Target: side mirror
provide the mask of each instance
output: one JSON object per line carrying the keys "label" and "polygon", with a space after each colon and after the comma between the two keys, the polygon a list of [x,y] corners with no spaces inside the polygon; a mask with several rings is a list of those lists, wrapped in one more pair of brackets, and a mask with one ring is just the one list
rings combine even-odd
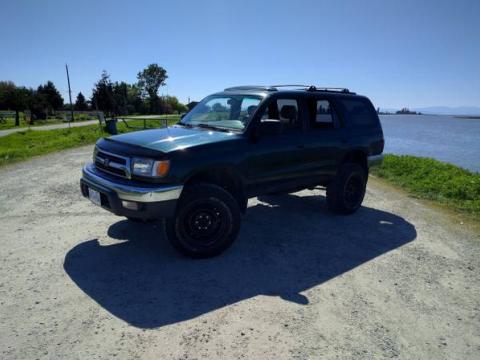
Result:
{"label": "side mirror", "polygon": [[267,119],[260,122],[258,127],[258,131],[257,132],[259,136],[272,135],[277,135],[281,134],[283,129],[283,125],[282,121],[275,119]]}

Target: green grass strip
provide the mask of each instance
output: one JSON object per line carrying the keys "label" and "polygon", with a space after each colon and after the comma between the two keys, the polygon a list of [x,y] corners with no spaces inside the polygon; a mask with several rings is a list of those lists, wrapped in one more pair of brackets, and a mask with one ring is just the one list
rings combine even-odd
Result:
{"label": "green grass strip", "polygon": [[478,220],[480,219],[480,173],[474,173],[451,164],[446,163],[429,158],[424,158],[412,156],[402,156],[387,154],[382,165],[371,169],[372,174],[385,179],[396,185],[397,185],[416,197],[435,201],[445,205],[454,210],[471,215]]}

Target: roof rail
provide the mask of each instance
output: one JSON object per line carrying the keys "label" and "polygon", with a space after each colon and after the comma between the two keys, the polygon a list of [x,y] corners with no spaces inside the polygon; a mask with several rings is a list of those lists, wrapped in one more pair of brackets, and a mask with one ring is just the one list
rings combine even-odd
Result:
{"label": "roof rail", "polygon": [[265,86],[257,85],[251,85],[230,87],[225,89],[224,91],[248,90],[267,91],[278,91],[278,88],[289,87],[303,88],[307,91],[311,91],[311,92],[315,91],[330,92],[342,93],[355,94],[354,92],[350,92],[349,89],[340,87],[319,87],[314,85],[286,84],[280,84],[278,85]]}
{"label": "roof rail", "polygon": [[269,86],[253,85],[247,85],[243,86],[238,86],[226,88],[225,87],[224,91],[228,91],[245,90],[251,90],[270,91],[276,91],[277,89],[273,87]]}
{"label": "roof rail", "polygon": [[297,87],[306,88],[310,87],[310,85],[294,84],[280,84],[278,85],[271,85],[272,88],[287,87]]}
{"label": "roof rail", "polygon": [[319,87],[312,85],[306,90],[311,91],[316,91],[333,92],[337,92],[354,94],[356,93],[350,92],[348,88],[334,87]]}

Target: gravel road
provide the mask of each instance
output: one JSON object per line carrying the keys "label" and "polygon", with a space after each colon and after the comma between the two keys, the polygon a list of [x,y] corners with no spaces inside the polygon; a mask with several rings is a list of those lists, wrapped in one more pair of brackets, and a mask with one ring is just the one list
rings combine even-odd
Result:
{"label": "gravel road", "polygon": [[466,226],[453,217],[393,189],[379,180],[371,179],[363,208],[351,216],[345,217],[328,214],[323,191],[304,191],[289,195],[263,197],[250,200],[239,238],[228,252],[218,258],[194,261],[177,255],[164,239],[161,224],[132,224],[97,207],[82,198],[78,186],[81,166],[90,159],[92,150],[90,146],[41,157],[0,170],[0,358],[5,359],[252,359],[361,359],[384,358],[419,359],[478,359],[480,352],[480,236],[474,225]]}

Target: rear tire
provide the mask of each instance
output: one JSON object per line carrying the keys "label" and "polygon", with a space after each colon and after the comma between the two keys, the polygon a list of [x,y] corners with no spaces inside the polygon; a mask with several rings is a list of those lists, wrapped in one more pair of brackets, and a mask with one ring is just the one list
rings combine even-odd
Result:
{"label": "rear tire", "polygon": [[194,258],[206,258],[215,256],[226,250],[233,242],[237,236],[240,228],[241,218],[240,210],[237,202],[230,193],[217,185],[202,183],[192,185],[185,189],[180,200],[175,217],[164,220],[166,235],[173,247],[183,255]]}
{"label": "rear tire", "polygon": [[333,181],[327,185],[327,204],[329,209],[333,212],[340,214],[351,214],[358,210],[362,204],[366,190],[368,174],[361,165],[353,163],[342,164]]}

